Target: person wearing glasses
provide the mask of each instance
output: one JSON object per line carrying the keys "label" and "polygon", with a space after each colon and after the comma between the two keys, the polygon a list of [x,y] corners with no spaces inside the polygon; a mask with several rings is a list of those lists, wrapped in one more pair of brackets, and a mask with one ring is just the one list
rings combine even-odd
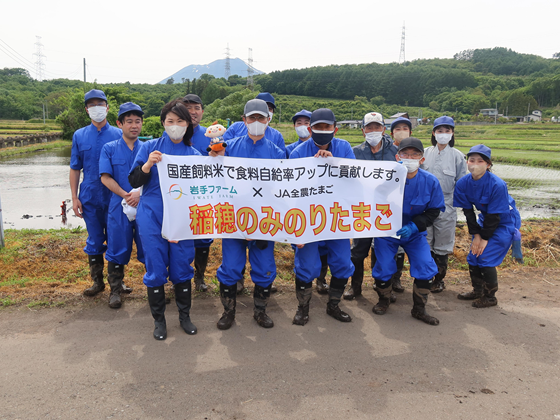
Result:
{"label": "person wearing glasses", "polygon": [[[222,238],[222,263],[216,272],[220,285],[220,296],[224,311],[217,325],[218,329],[225,330],[229,329],[234,324],[236,309],[237,283],[242,279],[247,257],[247,248],[251,265],[251,278],[254,284],[254,318],[259,326],[266,328],[272,328],[275,324],[266,312],[267,305],[270,298],[271,287],[276,275],[276,266],[274,258],[274,241],[236,239]],[[226,149],[219,152],[210,151],[209,156],[216,156],[221,155],[246,158],[267,159],[285,159],[286,152],[267,139],[265,135],[269,121],[269,109],[266,102],[260,99],[254,99],[247,102],[244,108],[243,122],[247,130],[247,134],[228,141]]]}
{"label": "person wearing glasses", "polygon": [[[90,275],[94,285],[82,291],[85,296],[94,296],[103,291],[105,287],[103,274],[104,268],[104,260],[103,255],[107,248],[105,244],[107,240],[107,221],[111,191],[102,184],[99,174],[99,163],[101,151],[106,143],[120,139],[123,132],[118,128],[111,126],[106,119],[109,107],[106,95],[102,90],[93,89],[86,93],[84,97],[85,109],[91,120],[91,124],[76,131],[73,136],[71,154],[69,179],[72,197],[73,211],[76,216],[84,219],[88,235],[84,251],[88,256]],[[133,290],[122,283],[122,292],[129,293]],[[80,174],[83,170],[83,179],[80,185]]]}
{"label": "person wearing glasses", "polygon": [[448,255],[453,253],[455,241],[455,229],[457,221],[457,212],[453,205],[453,192],[457,181],[467,173],[467,168],[465,156],[462,152],[455,148],[454,127],[454,119],[445,115],[436,119],[434,123],[431,140],[432,146],[427,148],[424,155],[425,160],[421,168],[435,175],[439,181],[443,191],[446,205],[446,211],[440,214],[432,226],[427,228],[427,239],[432,251],[432,256],[438,267],[438,272],[435,276],[431,291],[435,293],[442,292],[445,288],[444,279],[447,273],[448,261]]}
{"label": "person wearing glasses", "polygon": [[379,300],[372,310],[375,314],[382,315],[386,313],[390,305],[391,291],[391,278],[397,269],[394,257],[400,245],[408,256],[410,263],[410,274],[414,279],[412,316],[430,325],[439,325],[439,319],[427,314],[425,308],[430,291],[433,277],[439,272],[430,252],[430,247],[426,239],[426,230],[445,209],[445,203],[443,193],[438,179],[433,175],[419,168],[424,161],[424,149],[420,140],[412,136],[401,141],[396,157],[397,161],[402,163],[407,169],[407,177],[404,190],[402,218],[402,228],[395,233],[398,237],[374,237],[374,251],[376,255],[376,262],[372,272]]}

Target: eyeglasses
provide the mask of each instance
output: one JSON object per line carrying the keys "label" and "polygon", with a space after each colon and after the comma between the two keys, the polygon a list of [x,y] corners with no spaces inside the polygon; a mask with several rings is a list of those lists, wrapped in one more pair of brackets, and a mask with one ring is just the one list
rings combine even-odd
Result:
{"label": "eyeglasses", "polygon": [[257,115],[253,114],[253,115],[248,116],[247,115],[246,120],[250,123],[257,121],[263,123],[265,123],[268,119],[268,117],[261,115]]}
{"label": "eyeglasses", "polygon": [[96,103],[88,103],[86,106],[88,109],[94,107],[100,106],[101,107],[105,107],[108,105],[104,102],[100,102]]}
{"label": "eyeglasses", "polygon": [[403,159],[418,159],[422,158],[423,155],[422,154],[418,152],[413,152],[415,153],[399,153],[399,157]]}

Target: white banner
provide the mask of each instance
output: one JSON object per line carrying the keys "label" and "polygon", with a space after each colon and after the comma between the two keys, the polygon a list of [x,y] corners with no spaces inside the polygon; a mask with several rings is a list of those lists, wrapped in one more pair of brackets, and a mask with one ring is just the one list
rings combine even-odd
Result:
{"label": "white banner", "polygon": [[364,237],[392,236],[401,228],[403,195],[407,171],[403,166],[394,162],[356,160],[337,158],[311,158],[277,160],[224,157],[180,156],[165,155],[157,165],[164,206],[162,235],[169,240],[216,238],[260,239],[297,244],[333,239]]}

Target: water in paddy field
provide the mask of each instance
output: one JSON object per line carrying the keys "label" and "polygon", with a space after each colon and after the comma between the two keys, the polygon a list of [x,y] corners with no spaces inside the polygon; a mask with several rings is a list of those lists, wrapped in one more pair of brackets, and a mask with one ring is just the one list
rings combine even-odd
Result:
{"label": "water in paddy field", "polygon": [[46,229],[63,227],[61,215],[61,205],[63,201],[67,201],[67,228],[85,227],[83,220],[78,218],[73,215],[69,182],[69,167],[71,147],[51,151],[31,153],[8,158],[0,158],[0,196],[4,229]]}
{"label": "water in paddy field", "polygon": [[[72,210],[71,195],[69,183],[69,167],[71,147],[45,152],[38,152],[7,158],[0,158],[0,197],[4,225],[4,229],[44,229],[64,227],[61,220],[61,203],[67,201],[67,228],[85,227],[83,220],[75,217]],[[560,170],[501,164],[497,162],[492,171],[507,182],[510,193],[515,199],[523,219],[531,217],[560,217]],[[458,216],[464,219],[460,210]]]}

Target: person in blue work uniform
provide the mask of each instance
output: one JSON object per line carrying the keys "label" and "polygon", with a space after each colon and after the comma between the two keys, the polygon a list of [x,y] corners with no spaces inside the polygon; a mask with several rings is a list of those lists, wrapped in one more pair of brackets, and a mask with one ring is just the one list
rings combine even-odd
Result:
{"label": "person in blue work uniform", "polygon": [[402,116],[395,119],[391,124],[390,128],[391,132],[390,133],[393,140],[393,144],[397,149],[401,141],[407,138],[412,136],[412,125],[411,121],[407,118]]}
{"label": "person in blue work uniform", "polygon": [[144,263],[143,251],[135,220],[130,221],[123,211],[122,202],[123,198],[129,207],[137,207],[140,199],[140,191],[133,191],[128,180],[129,171],[141,146],[138,138],[142,128],[144,113],[139,105],[130,102],[120,105],[118,116],[117,125],[122,131],[122,137],[106,144],[102,149],[99,164],[99,173],[103,184],[112,192],[110,200],[107,227],[107,249],[105,257],[108,262],[108,280],[111,290],[109,301],[109,308],[121,308],[121,296],[125,265],[130,261],[133,239],[136,244],[138,261]]}
{"label": "person in blue work uniform", "polygon": [[[334,114],[330,109],[322,108],[314,111],[311,116],[309,129],[312,139],[302,144],[292,151],[289,159],[295,159],[309,157],[335,157],[351,159],[355,159],[351,146],[347,141],[333,137],[338,130]],[[327,257],[332,276],[328,293],[327,314],[342,322],[350,322],[352,319],[350,315],[340,309],[339,304],[348,279],[354,272],[354,267],[350,258],[350,239],[345,239],[323,241],[327,249]],[[320,275],[321,263],[319,247],[320,242],[312,242],[304,245],[297,245],[295,257],[295,278],[296,296],[298,300],[298,307],[292,322],[297,325],[305,325],[309,319],[309,305],[311,298],[311,291],[312,281]]]}
{"label": "person in blue work uniform", "polygon": [[[204,112],[204,106],[199,96],[194,94],[188,94],[182,98],[191,116],[193,129],[193,135],[191,141],[194,148],[199,151],[201,155],[205,156],[209,155],[207,149],[210,143],[210,139],[205,136],[206,127],[200,125]],[[209,249],[214,239],[196,239],[194,242],[195,249],[194,268],[194,278],[195,290],[202,292],[206,292],[208,288],[204,281],[205,271],[208,263]]]}
{"label": "person in blue work uniform", "polygon": [[[103,255],[107,248],[105,243],[107,239],[107,220],[110,197],[111,192],[102,184],[99,175],[99,159],[102,148],[106,143],[120,138],[122,134],[121,130],[109,124],[106,117],[109,107],[105,93],[101,90],[93,89],[86,93],[84,98],[85,108],[91,120],[91,124],[76,131],[73,136],[72,143],[69,180],[71,190],[74,214],[78,217],[84,219],[88,235],[84,251],[88,256],[90,271],[93,285],[82,292],[86,296],[93,296],[103,291],[105,287],[103,276],[104,264]],[[123,285],[123,291],[130,293],[133,290]],[[80,174],[83,170],[83,179],[80,185]]]}
{"label": "person in blue work uniform", "polygon": [[[223,137],[226,142],[234,138],[243,136],[247,134],[247,125],[242,121],[233,123],[227,130]],[[285,142],[281,133],[277,130],[269,126],[267,126],[265,133],[265,138],[284,151],[286,150]],[[275,109],[276,109],[274,96],[267,92],[263,92],[258,94],[255,99],[259,99],[265,101],[268,107],[269,113],[269,124],[272,119]]]}
{"label": "person in blue work uniform", "polygon": [[[357,146],[353,147],[353,151],[356,159],[361,160],[392,161],[396,161],[397,148],[393,143],[391,137],[385,133],[385,122],[382,114],[375,112],[366,113],[362,122],[362,131],[365,141]],[[345,291],[343,295],[343,299],[350,300],[362,295],[362,288],[364,273],[364,261],[368,256],[373,242],[373,238],[355,238],[352,240],[351,259],[355,267],[355,270],[351,278],[350,285]],[[393,290],[399,293],[405,292],[400,281],[404,264],[404,251],[399,246],[399,250],[396,255],[397,267],[397,271],[394,275],[392,281],[392,286]],[[375,254],[372,249],[371,258],[371,266],[375,266]],[[396,296],[391,294],[391,301],[396,303]]]}
{"label": "person in blue work uniform", "polygon": [[[289,158],[292,151],[301,144],[312,138],[308,128],[310,124],[311,112],[303,109],[292,117],[292,121],[294,124],[294,128],[298,136],[298,140],[297,141],[286,146],[286,156]],[[319,275],[316,279],[316,289],[318,294],[327,294],[329,286],[325,279],[328,271],[327,250],[326,246],[324,244],[319,246],[319,250],[321,259],[321,270]],[[295,252],[295,245],[291,245],[294,249]]]}
{"label": "person in blue work uniform", "polygon": [[161,112],[160,118],[165,130],[162,137],[145,142],[137,155],[129,175],[130,185],[134,188],[144,187],[137,213],[137,225],[142,240],[145,257],[146,271],[143,281],[147,288],[149,305],[154,321],[155,327],[153,335],[156,340],[164,340],[167,336],[165,313],[165,297],[164,286],[169,279],[174,285],[176,303],[179,311],[180,325],[187,334],[192,335],[197,333],[197,328],[191,321],[190,317],[193,269],[190,264],[194,261],[194,240],[186,240],[172,243],[163,238],[161,233],[163,217],[163,203],[156,164],[161,160],[162,154],[186,156],[201,154],[191,146],[193,130],[191,116],[182,99],[176,99],[165,105]]}
{"label": "person in blue work uniform", "polygon": [[376,263],[371,272],[376,284],[376,291],[379,297],[379,302],[371,310],[376,314],[382,315],[386,313],[390,305],[391,279],[396,270],[395,255],[399,246],[404,249],[409,258],[410,264],[410,274],[414,279],[412,316],[430,325],[439,325],[439,319],[426,313],[425,307],[431,288],[432,279],[437,273],[437,267],[431,255],[429,245],[426,239],[426,227],[431,226],[440,213],[445,210],[444,196],[439,182],[435,176],[419,168],[424,161],[424,149],[420,140],[411,136],[401,141],[398,150],[397,158],[407,169],[407,177],[404,190],[402,222],[402,228],[395,234],[401,238],[389,237],[375,237],[374,242],[374,249],[376,256]]}
{"label": "person in blue work uniform", "polygon": [[[498,286],[497,272],[496,267],[500,265],[508,252],[511,245],[515,232],[514,218],[510,209],[510,201],[506,183],[490,171],[492,166],[491,149],[485,145],[481,144],[472,147],[467,154],[467,168],[470,173],[461,178],[456,184],[454,192],[454,206],[462,208],[466,218],[469,232],[472,236],[471,248],[467,258],[473,291],[459,294],[458,298],[464,300],[473,300],[472,307],[483,308],[497,305],[497,300],[495,296]],[[478,223],[474,209],[480,212]]]}
{"label": "person in blue work uniform", "polygon": [[448,261],[448,255],[453,253],[455,241],[455,229],[457,221],[457,211],[453,206],[453,192],[457,181],[466,174],[466,162],[465,155],[455,147],[454,129],[455,125],[452,117],[443,116],[435,119],[431,139],[432,146],[426,149],[424,155],[425,160],[421,168],[435,175],[439,180],[445,199],[446,211],[440,214],[431,227],[427,227],[427,239],[432,252],[432,256],[438,267],[438,273],[435,277],[432,286],[432,293],[442,292],[445,288],[444,279],[447,273]]}
{"label": "person in blue work uniform", "polygon": [[[259,326],[266,328],[272,328],[275,324],[266,312],[267,305],[270,298],[271,286],[276,276],[276,266],[274,258],[274,241],[234,239],[222,238],[222,263],[217,271],[217,277],[220,283],[220,296],[224,311],[216,326],[222,330],[230,329],[235,320],[236,306],[237,284],[242,278],[247,258],[247,248],[251,265],[251,278],[254,284],[254,318]],[[222,155],[235,157],[265,159],[285,159],[285,150],[280,149],[266,138],[265,134],[269,121],[269,110],[265,101],[258,99],[254,99],[247,102],[244,108],[243,120],[247,127],[247,134],[229,141],[226,149],[218,153],[213,151],[209,152],[210,156]]]}

